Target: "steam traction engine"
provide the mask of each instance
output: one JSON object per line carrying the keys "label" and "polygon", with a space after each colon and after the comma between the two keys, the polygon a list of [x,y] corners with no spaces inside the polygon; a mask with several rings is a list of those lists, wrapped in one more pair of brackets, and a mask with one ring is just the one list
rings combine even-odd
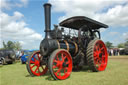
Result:
{"label": "steam traction engine", "polygon": [[[28,59],[26,64],[28,72],[33,76],[39,76],[43,75],[49,70],[50,73],[53,78],[57,80],[61,80],[65,79],[69,77],[72,71],[72,68],[76,68],[81,67],[85,65],[88,65],[92,71],[96,72],[100,71],[104,71],[106,69],[108,58],[107,50],[105,45],[103,41],[101,40],[100,39],[100,34],[99,29],[102,28],[107,28],[108,26],[106,25],[86,17],[82,16],[77,16],[69,18],[59,23],[59,26],[55,25],[53,30],[50,29],[51,21],[51,4],[47,3],[45,5],[44,3],[45,17],[45,37],[40,44],[40,51],[36,52],[31,56]],[[68,31],[70,33],[66,34],[65,31],[67,32]],[[60,28],[61,26],[61,30]]]}

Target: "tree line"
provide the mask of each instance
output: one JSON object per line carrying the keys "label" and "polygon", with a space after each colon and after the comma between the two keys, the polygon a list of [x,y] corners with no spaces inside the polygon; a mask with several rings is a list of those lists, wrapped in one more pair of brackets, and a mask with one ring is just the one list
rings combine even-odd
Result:
{"label": "tree line", "polygon": [[[128,47],[128,39],[125,39],[127,40],[123,43],[119,43],[117,46],[117,48],[125,48],[127,44]],[[112,43],[108,41],[106,42],[105,43],[107,48],[110,49],[110,48],[114,48],[113,43]]]}
{"label": "tree line", "polygon": [[1,49],[9,49],[18,50],[22,49],[22,48],[21,44],[17,41],[18,42],[8,41],[6,44],[3,40],[3,48],[0,48]]}

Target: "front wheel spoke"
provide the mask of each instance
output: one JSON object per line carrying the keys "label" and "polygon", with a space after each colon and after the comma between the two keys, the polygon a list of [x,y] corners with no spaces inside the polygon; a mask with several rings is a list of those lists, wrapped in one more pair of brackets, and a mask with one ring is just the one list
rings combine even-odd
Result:
{"label": "front wheel spoke", "polygon": [[59,68],[56,73],[56,74],[60,73],[61,69],[62,68]]}
{"label": "front wheel spoke", "polygon": [[56,56],[58,61],[59,61],[59,59],[58,55]]}
{"label": "front wheel spoke", "polygon": [[52,62],[58,63],[58,61],[54,59],[54,61]]}
{"label": "front wheel spoke", "polygon": [[30,63],[32,64],[36,63],[35,62],[31,60]]}
{"label": "front wheel spoke", "polygon": [[59,76],[61,76],[61,72],[59,72]]}
{"label": "front wheel spoke", "polygon": [[62,68],[64,69],[64,73],[66,73],[66,71],[68,68],[69,67],[64,67],[66,68]]}
{"label": "front wheel spoke", "polygon": [[98,54],[99,52],[99,54],[103,52],[99,49]]}
{"label": "front wheel spoke", "polygon": [[52,67],[54,69],[58,67],[55,65]]}
{"label": "front wheel spoke", "polygon": [[62,54],[62,60],[63,62],[66,58],[67,57]]}
{"label": "front wheel spoke", "polygon": [[63,58],[63,61],[65,61],[66,57],[65,55]]}
{"label": "front wheel spoke", "polygon": [[37,69],[36,67],[35,72],[37,71],[39,67],[37,65]]}
{"label": "front wheel spoke", "polygon": [[34,61],[38,60],[34,57],[36,56],[33,57]]}
{"label": "front wheel spoke", "polygon": [[40,62],[40,57],[38,53],[37,56]]}
{"label": "front wheel spoke", "polygon": [[34,64],[34,65],[30,67],[32,68],[37,65]]}
{"label": "front wheel spoke", "polygon": [[62,60],[64,56],[62,52],[61,54]]}
{"label": "front wheel spoke", "polygon": [[67,61],[66,64],[69,64],[71,62]]}

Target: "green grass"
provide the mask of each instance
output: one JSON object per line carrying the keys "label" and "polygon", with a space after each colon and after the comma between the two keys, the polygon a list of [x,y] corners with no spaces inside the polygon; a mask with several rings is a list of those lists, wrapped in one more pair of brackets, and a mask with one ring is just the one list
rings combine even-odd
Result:
{"label": "green grass", "polygon": [[128,83],[128,59],[109,59],[108,65],[106,70],[102,72],[92,72],[88,69],[85,69],[81,71],[77,72],[72,72],[70,77],[68,79],[60,81],[59,80],[57,81],[53,80],[53,79],[48,72],[46,75],[39,77],[31,77],[27,71],[26,66],[25,64],[17,63],[9,65],[0,66],[0,85],[127,85]]}

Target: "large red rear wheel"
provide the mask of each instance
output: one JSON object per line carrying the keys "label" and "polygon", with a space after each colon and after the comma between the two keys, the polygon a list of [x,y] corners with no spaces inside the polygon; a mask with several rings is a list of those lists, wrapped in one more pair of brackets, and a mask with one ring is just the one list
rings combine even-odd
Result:
{"label": "large red rear wheel", "polygon": [[103,41],[98,39],[94,39],[96,40],[92,40],[88,45],[87,50],[87,61],[89,66],[92,70],[93,71],[97,72],[98,71],[104,71],[106,69],[108,58],[107,49]]}
{"label": "large red rear wheel", "polygon": [[51,55],[49,59],[48,65],[50,73],[51,73],[52,77],[56,80],[59,80],[57,79],[62,80],[63,80],[69,77],[72,71],[72,58],[68,51],[67,51],[63,49],[58,49],[54,51]]}
{"label": "large red rear wheel", "polygon": [[41,62],[42,58],[41,60],[42,57],[40,53],[40,51],[38,51],[34,53],[33,52],[32,56],[28,57],[26,64],[27,69],[31,76],[39,76],[43,75],[47,72],[48,68],[47,65]]}

